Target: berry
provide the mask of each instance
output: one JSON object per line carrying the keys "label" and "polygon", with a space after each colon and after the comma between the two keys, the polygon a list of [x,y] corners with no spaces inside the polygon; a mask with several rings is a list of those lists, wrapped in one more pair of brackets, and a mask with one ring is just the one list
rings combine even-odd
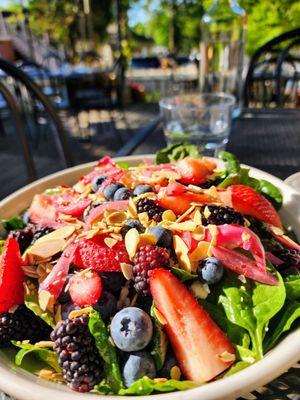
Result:
{"label": "berry", "polygon": [[234,211],[231,207],[225,207],[219,206],[209,205],[207,206],[202,206],[201,209],[202,221],[202,225],[206,226],[210,224],[217,225],[229,224],[233,224],[244,225],[244,219],[242,215],[238,212]]}
{"label": "berry", "polygon": [[202,184],[207,181],[209,175],[213,173],[214,168],[216,168],[216,164],[213,162],[206,159],[202,160],[190,157],[186,157],[179,161],[176,166],[178,172],[181,176],[180,181],[185,184],[190,184],[197,185]]}
{"label": "berry", "polygon": [[153,359],[150,354],[144,351],[136,352],[130,355],[125,363],[123,370],[123,376],[126,386],[129,387],[136,381],[145,376],[151,378],[155,378],[156,372],[155,365]]}
{"label": "berry", "polygon": [[117,300],[115,296],[109,292],[102,292],[101,296],[98,301],[93,307],[96,311],[100,312],[101,315],[104,320],[107,320],[114,315],[117,311]]}
{"label": "berry", "polygon": [[106,179],[107,178],[103,175],[99,175],[95,177],[94,177],[91,184],[92,191],[96,193],[100,188],[103,183]]}
{"label": "berry", "polygon": [[104,203],[101,201],[94,201],[94,202],[89,205],[91,206],[88,206],[85,210],[83,214],[83,220],[86,222],[89,215],[92,210],[97,207],[102,205]]}
{"label": "berry", "polygon": [[126,234],[129,230],[133,228],[137,229],[138,232],[143,233],[145,230],[144,226],[141,223],[138,219],[128,219],[130,220],[126,221],[122,229],[121,228],[121,233],[124,238]]}
{"label": "berry", "polygon": [[116,201],[128,200],[129,198],[133,197],[133,192],[131,190],[124,187],[122,188],[120,188],[114,193],[113,200]]}
{"label": "berry", "polygon": [[124,277],[123,273],[117,272],[101,272],[100,276],[101,276],[103,291],[105,291],[110,292],[114,294],[118,294],[122,287],[125,285],[126,281],[125,277]]}
{"label": "berry", "polygon": [[138,196],[145,193],[149,193],[154,192],[153,188],[149,185],[140,185],[136,186],[133,192],[134,196]]}
{"label": "berry", "polygon": [[221,280],[223,276],[224,272],[224,268],[220,261],[218,260],[214,257],[209,257],[203,260],[202,260],[198,268],[198,273],[199,279],[203,282],[208,284],[209,285],[215,284]]}
{"label": "berry", "polygon": [[134,263],[133,269],[134,281],[134,287],[137,292],[141,293],[145,296],[149,295],[149,271],[158,268],[163,268],[167,266],[169,262],[169,255],[167,251],[163,248],[159,247],[155,247],[151,245],[147,245],[145,246],[141,246],[135,256],[133,261]]}
{"label": "berry", "polygon": [[280,269],[285,268],[290,268],[292,267],[300,269],[300,251],[295,249],[291,249],[284,248],[273,251],[273,254],[284,262],[284,264],[280,264]]}
{"label": "berry", "polygon": [[50,227],[44,226],[46,227],[37,228],[34,233],[32,243],[30,244],[32,244],[37,240],[43,236],[44,236],[54,231],[54,229]]}
{"label": "berry", "polygon": [[21,341],[26,340],[30,340],[31,343],[35,343],[41,340],[49,340],[51,329],[42,319],[38,317],[30,310],[25,306],[21,304],[14,313],[5,312],[0,314],[0,346],[10,346],[12,340]]}
{"label": "berry", "polygon": [[156,245],[161,247],[170,248],[172,247],[173,241],[173,235],[171,231],[165,228],[157,226],[153,226],[155,227],[150,228],[148,232],[150,234],[156,237],[157,241]]}
{"label": "berry", "polygon": [[11,237],[17,240],[21,254],[29,247],[32,241],[34,236],[33,229],[32,227],[27,227],[21,230],[15,231],[10,232],[9,237]]}
{"label": "berry", "polygon": [[69,318],[69,315],[72,311],[81,309],[82,308],[76,305],[70,301],[71,302],[63,303],[61,306],[61,314],[62,320],[65,320]]}
{"label": "berry", "polygon": [[71,389],[80,392],[87,392],[93,389],[93,387],[101,381],[102,373],[103,369],[101,359],[97,350],[94,339],[90,333],[88,327],[89,316],[85,314],[74,319],[69,319],[59,322],[51,334],[51,338],[54,343],[54,349],[58,355],[58,361],[63,371],[64,377]]}
{"label": "berry", "polygon": [[102,289],[102,285],[100,276],[95,272],[87,270],[89,271],[85,272],[72,276],[69,281],[69,290],[70,296],[73,302],[79,307],[90,306],[96,303],[101,295]]}
{"label": "berry", "polygon": [[124,188],[124,185],[120,183],[114,183],[116,184],[111,184],[105,187],[103,194],[106,199],[110,201],[113,201],[114,195],[117,190],[121,188]]}
{"label": "berry", "polygon": [[140,199],[137,204],[137,209],[138,213],[141,213],[146,212],[149,218],[157,222],[160,222],[162,218],[162,214],[164,211],[164,209],[156,204],[153,200],[145,198],[144,199]]}
{"label": "berry", "polygon": [[153,332],[153,327],[151,319],[145,311],[136,307],[127,307],[117,313],[112,320],[110,329],[112,338],[116,346],[121,350],[127,352],[142,350],[150,343]]}
{"label": "berry", "polygon": [[70,294],[68,289],[69,285],[69,282],[73,275],[74,274],[68,274],[68,275],[65,282],[64,286],[58,298],[58,302],[61,303],[61,304],[70,302],[71,300]]}

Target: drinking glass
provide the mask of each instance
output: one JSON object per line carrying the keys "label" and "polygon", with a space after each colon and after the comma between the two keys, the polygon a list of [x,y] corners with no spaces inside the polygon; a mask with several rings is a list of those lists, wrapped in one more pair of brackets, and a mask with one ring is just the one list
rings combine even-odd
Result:
{"label": "drinking glass", "polygon": [[235,97],[229,94],[221,93],[215,93],[211,94],[205,93],[200,94],[185,94],[164,98],[159,103],[163,122],[165,137],[168,145],[180,142],[184,142],[197,145],[204,155],[213,156],[217,156],[220,151],[224,149],[227,143],[231,127],[233,107],[235,103]]}

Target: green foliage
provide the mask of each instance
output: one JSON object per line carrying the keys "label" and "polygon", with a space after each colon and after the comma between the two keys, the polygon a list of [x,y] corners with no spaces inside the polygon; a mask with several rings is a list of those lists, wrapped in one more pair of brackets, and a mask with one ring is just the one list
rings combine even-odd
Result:
{"label": "green foliage", "polygon": [[[24,301],[27,308],[31,310],[35,315],[42,319],[46,323],[53,328],[57,325],[56,324],[54,317],[50,312],[46,310],[46,311],[42,310],[39,304],[38,295],[38,290],[37,286],[34,287],[33,283],[30,283],[29,286],[26,283],[25,290]],[[30,285],[30,290],[29,288]]]}
{"label": "green foliage", "polygon": [[24,229],[25,225],[23,221],[20,217],[16,216],[14,216],[10,218],[1,222],[6,231],[8,232],[12,230]]}
{"label": "green foliage", "polygon": [[194,145],[186,143],[176,143],[171,145],[170,145],[161,150],[156,153],[156,164],[160,164],[179,161],[187,156],[190,156],[194,158],[200,158],[201,156],[198,147]]}

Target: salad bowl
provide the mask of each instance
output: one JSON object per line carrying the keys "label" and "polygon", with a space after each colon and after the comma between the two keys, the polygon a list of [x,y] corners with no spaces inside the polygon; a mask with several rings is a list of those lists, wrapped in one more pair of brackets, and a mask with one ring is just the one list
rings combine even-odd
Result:
{"label": "salad bowl", "polygon": [[[180,400],[186,398],[193,400],[233,399],[246,394],[255,389],[269,382],[279,376],[300,359],[300,329],[292,332],[273,349],[266,354],[263,359],[233,375],[209,383],[190,390],[186,392],[175,392],[142,397],[146,399],[160,398],[168,400]],[[7,352],[0,351],[0,389],[19,400],[50,400],[58,398],[62,400],[80,399],[89,400],[93,398],[112,400],[121,397],[108,395],[104,396],[92,393],[80,394],[72,392],[64,385],[53,383],[39,379],[34,375],[15,366]],[[20,213],[28,207],[34,195],[54,186],[61,184],[71,185],[81,176],[87,174],[97,163],[89,163],[61,171],[39,180],[17,191],[0,202],[1,218],[4,219]],[[300,237],[300,194],[276,177],[254,168],[250,168],[250,175],[258,179],[265,179],[272,183],[281,190],[283,197],[283,206],[280,212],[283,223],[287,226],[291,226],[298,237]],[[136,166],[143,160],[154,161],[154,156],[150,155],[134,156],[113,159],[114,161],[127,163],[131,166]],[[133,396],[122,396],[127,400]],[[221,160],[213,160],[219,164]]]}

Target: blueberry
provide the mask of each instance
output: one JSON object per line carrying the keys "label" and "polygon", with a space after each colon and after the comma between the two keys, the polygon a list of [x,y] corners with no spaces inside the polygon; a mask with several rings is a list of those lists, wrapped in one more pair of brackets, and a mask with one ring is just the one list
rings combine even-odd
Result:
{"label": "blueberry", "polygon": [[203,260],[202,260],[198,268],[198,274],[199,278],[201,281],[210,285],[214,284],[218,282],[222,279],[224,271],[224,268],[220,261],[218,260],[214,257],[209,257]]}
{"label": "blueberry", "polygon": [[93,307],[96,311],[100,312],[101,315],[104,320],[107,320],[115,314],[117,310],[117,300],[114,295],[109,292],[103,291],[105,292],[102,292],[101,296],[97,303],[93,305]]}
{"label": "blueberry", "polygon": [[131,197],[133,197],[133,192],[131,190],[124,187],[123,188],[119,188],[114,194],[113,200],[116,201],[128,200]]}
{"label": "blueberry", "polygon": [[150,234],[156,237],[157,241],[156,245],[161,247],[170,248],[172,247],[173,241],[173,235],[171,231],[165,228],[159,226],[155,226],[151,228],[150,228],[148,232]]}
{"label": "blueberry", "polygon": [[114,183],[116,184],[111,184],[105,187],[103,191],[103,194],[106,199],[110,201],[113,201],[114,195],[116,191],[120,188],[124,187],[124,185],[120,183]]}
{"label": "blueberry", "polygon": [[93,192],[95,192],[96,193],[99,189],[103,183],[106,179],[107,178],[103,175],[99,175],[95,177],[92,181],[91,185]]}
{"label": "blueberry", "polygon": [[152,338],[153,328],[152,322],[148,314],[142,310],[136,307],[127,307],[118,312],[114,317],[111,324],[111,335],[116,346],[121,350],[128,352],[142,350],[148,345]]}
{"label": "blueberry", "polygon": [[68,274],[64,285],[62,290],[58,298],[58,302],[62,304],[63,303],[67,303],[71,301],[71,299],[68,289],[67,291],[67,286],[70,280],[73,275],[74,274]]}
{"label": "blueberry", "polygon": [[126,387],[129,387],[136,381],[145,376],[151,378],[155,378],[156,372],[155,365],[153,359],[150,354],[144,351],[132,353],[128,358],[124,366],[123,371],[123,375]]}
{"label": "blueberry", "polygon": [[122,229],[121,228],[121,233],[123,237],[124,237],[129,230],[133,228],[137,229],[138,232],[143,233],[145,230],[144,226],[141,223],[138,219],[128,219],[130,220],[126,221]]}
{"label": "blueberry", "polygon": [[61,306],[61,314],[62,320],[65,320],[69,318],[69,314],[72,312],[70,311],[79,310],[82,308],[76,305],[71,302],[67,302],[69,303],[63,303]]}
{"label": "blueberry", "polygon": [[103,291],[107,291],[112,293],[114,294],[118,293],[125,284],[126,280],[123,274],[124,273],[116,272],[102,272],[101,275],[102,285]]}
{"label": "blueberry", "polygon": [[134,196],[138,196],[142,194],[147,193],[154,192],[153,188],[149,185],[140,185],[136,186],[133,192]]}

